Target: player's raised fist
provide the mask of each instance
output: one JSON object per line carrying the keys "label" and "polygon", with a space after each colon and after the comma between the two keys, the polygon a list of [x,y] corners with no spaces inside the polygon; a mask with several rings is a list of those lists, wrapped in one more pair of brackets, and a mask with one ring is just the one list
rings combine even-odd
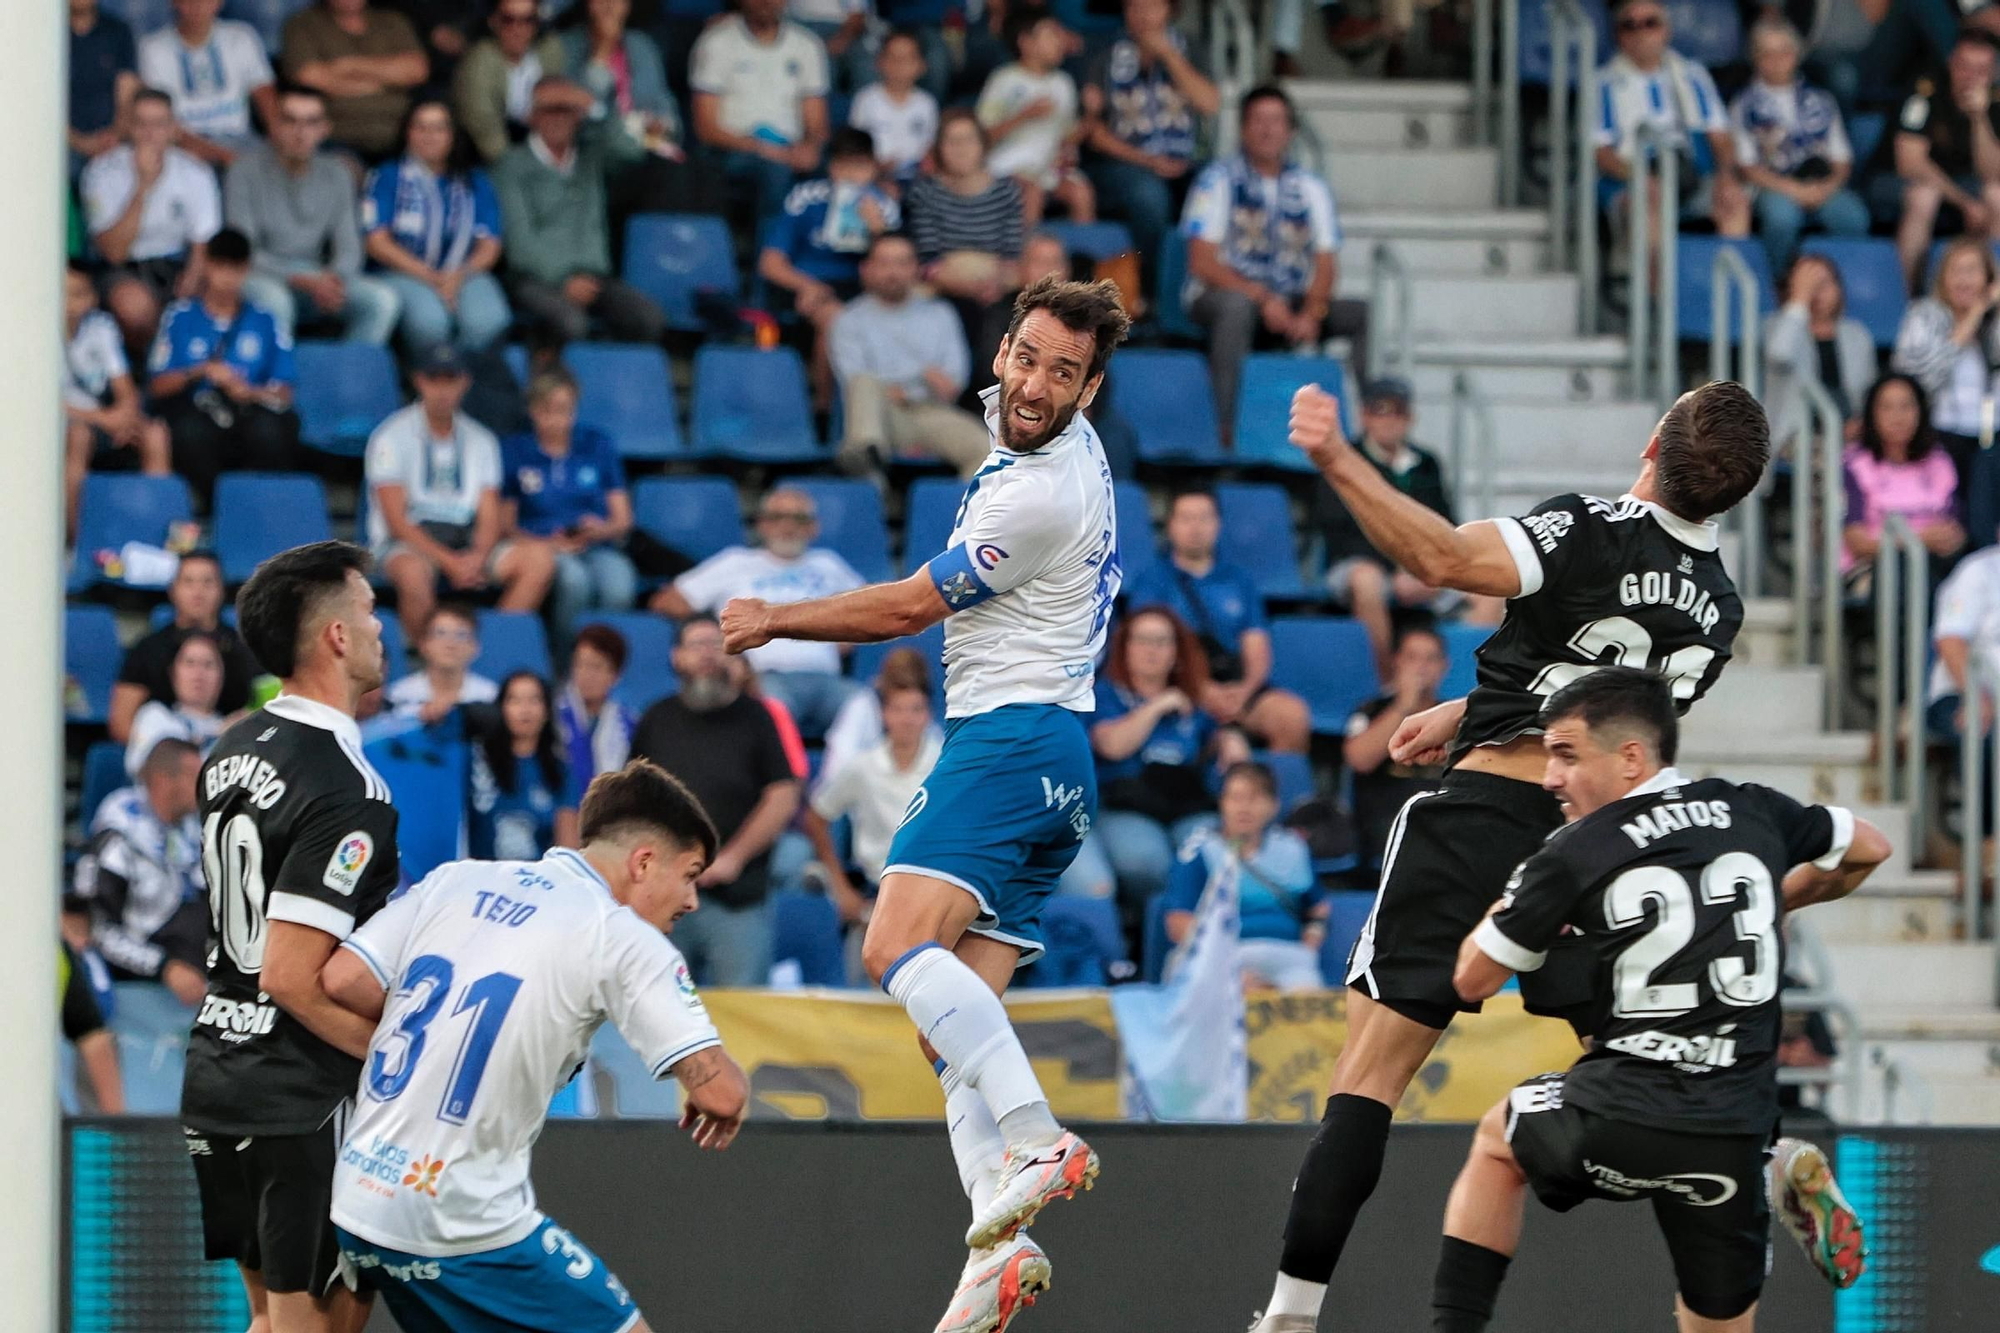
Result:
{"label": "player's raised fist", "polygon": [[725,652],[739,654],[763,645],[771,640],[769,606],[764,600],[751,598],[736,598],[729,601],[724,607],[719,618],[724,637]]}
{"label": "player's raised fist", "polygon": [[1299,387],[1294,396],[1290,416],[1290,441],[1318,465],[1323,467],[1337,459],[1350,448],[1340,424],[1338,400],[1314,383]]}

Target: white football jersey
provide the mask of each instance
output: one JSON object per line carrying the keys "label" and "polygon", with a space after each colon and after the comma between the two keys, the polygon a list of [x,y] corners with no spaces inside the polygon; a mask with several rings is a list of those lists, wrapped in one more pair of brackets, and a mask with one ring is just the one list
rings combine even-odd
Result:
{"label": "white football jersey", "polygon": [[[929,562],[931,576],[954,613],[944,625],[947,717],[969,717],[1015,703],[1055,704],[1080,712],[1094,711],[1094,671],[1123,575],[1118,559],[1113,479],[1094,428],[1080,411],[1058,437],[1032,453],[1017,453],[997,444],[971,481],[958,509],[949,550]],[[998,387],[983,391],[989,428],[997,431]]]}
{"label": "white football jersey", "polygon": [[441,867],[343,941],[383,983],[389,999],[370,1047],[335,1174],[332,1217],[338,1225],[378,1245],[441,1258],[504,1247],[530,1234],[542,1219],[529,1178],[529,1152],[545,1121],[549,1100],[582,1063],[596,1030],[608,1017],[658,1078],[683,1058],[721,1042],[679,953],[663,934],[613,899],[607,884],[578,852],[559,848],[537,862],[457,862]]}

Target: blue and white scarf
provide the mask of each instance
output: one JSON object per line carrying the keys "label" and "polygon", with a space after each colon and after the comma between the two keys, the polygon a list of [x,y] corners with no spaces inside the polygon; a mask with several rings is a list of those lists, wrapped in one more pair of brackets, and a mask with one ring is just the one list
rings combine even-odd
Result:
{"label": "blue and white scarf", "polygon": [[1296,163],[1287,163],[1276,181],[1275,208],[1267,195],[1267,179],[1259,174],[1240,153],[1225,161],[1230,193],[1230,221],[1221,246],[1223,260],[1237,273],[1289,298],[1306,292],[1314,272],[1317,256],[1307,184],[1314,178]]}

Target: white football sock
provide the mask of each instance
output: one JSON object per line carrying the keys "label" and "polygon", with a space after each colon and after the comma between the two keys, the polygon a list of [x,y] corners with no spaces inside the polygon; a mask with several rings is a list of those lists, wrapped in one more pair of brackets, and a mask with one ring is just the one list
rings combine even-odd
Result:
{"label": "white football sock", "polygon": [[972,1204],[976,1215],[997,1189],[1006,1145],[987,1106],[976,1090],[970,1087],[947,1062],[940,1059],[936,1066],[945,1095],[945,1111],[951,1147],[964,1190]]}
{"label": "white football sock", "polygon": [[1313,1282],[1279,1273],[1276,1278],[1275,1288],[1265,1311],[1266,1316],[1284,1315],[1317,1318],[1321,1310],[1327,1290],[1326,1284]]}
{"label": "white football sock", "polygon": [[888,969],[883,979],[884,989],[902,1004],[933,1049],[979,1094],[996,1125],[1004,1122],[1011,1112],[1048,1101],[997,994],[970,967],[934,942],[911,950]]}

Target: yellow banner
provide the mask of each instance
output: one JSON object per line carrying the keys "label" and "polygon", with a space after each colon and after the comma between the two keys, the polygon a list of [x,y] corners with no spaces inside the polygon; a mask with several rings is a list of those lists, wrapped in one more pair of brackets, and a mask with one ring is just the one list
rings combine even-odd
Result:
{"label": "yellow banner", "polygon": [[[756,1116],[795,1119],[937,1119],[943,1115],[943,1099],[938,1080],[918,1048],[916,1032],[902,1007],[872,992],[705,990],[702,996],[728,1049],[750,1075]],[[1123,1114],[1120,1092],[1122,1050],[1109,1003],[1103,992],[1053,991],[1010,997],[1006,1006],[1058,1118],[1115,1119]]]}
{"label": "yellow banner", "polygon": [[[1535,1074],[1568,1068],[1580,1049],[1567,1024],[1526,1014],[1518,994],[1508,993],[1487,1001],[1481,1014],[1461,1014],[1443,1037],[1397,1107],[1397,1119],[1409,1121],[1476,1121],[1514,1085]],[[1315,1122],[1321,1118],[1334,1063],[1346,1038],[1345,991],[1320,991],[1288,995],[1252,994],[1245,1003],[1250,1070],[1249,1113],[1251,1120]]]}

